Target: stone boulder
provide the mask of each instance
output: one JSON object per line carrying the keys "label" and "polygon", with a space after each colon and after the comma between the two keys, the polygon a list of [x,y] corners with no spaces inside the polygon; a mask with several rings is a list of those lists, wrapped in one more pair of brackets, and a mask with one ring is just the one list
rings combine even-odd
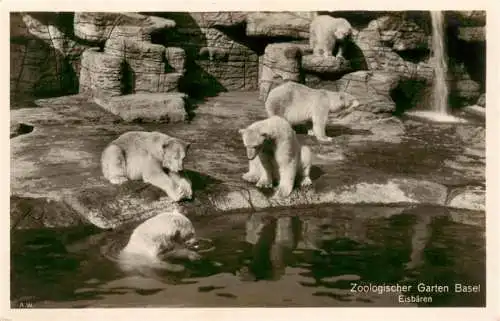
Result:
{"label": "stone boulder", "polygon": [[349,61],[341,57],[330,56],[328,57],[313,55],[307,55],[302,57],[302,69],[307,72],[311,72],[323,74],[325,73],[332,74],[343,74],[351,71],[351,67]]}
{"label": "stone boulder", "polygon": [[454,100],[456,105],[463,107],[475,104],[481,94],[482,88],[481,84],[475,80],[472,79],[469,73],[468,69],[464,63],[458,64],[450,64],[450,76],[448,80],[449,85],[450,89],[450,95]]}
{"label": "stone boulder", "polygon": [[188,14],[194,20],[199,27],[204,28],[229,27],[233,27],[245,23],[248,13],[244,12],[192,12]]}
{"label": "stone boulder", "polygon": [[468,187],[464,188],[458,188],[451,191],[448,200],[447,206],[454,208],[461,208],[478,211],[485,211],[486,207],[486,192],[484,187]]}
{"label": "stone boulder", "polygon": [[423,29],[413,21],[405,19],[402,14],[393,14],[391,15],[383,16],[369,23],[368,28],[379,30],[381,39],[382,42],[396,51],[402,51],[428,48],[429,44],[429,37]]}
{"label": "stone boulder", "polygon": [[485,27],[459,27],[458,30],[458,38],[465,41],[470,42],[482,42],[486,41],[486,32]]}
{"label": "stone boulder", "polygon": [[[171,47],[167,48],[161,45],[145,41],[120,37],[115,37],[107,40],[103,52],[96,48],[92,48],[84,52],[82,59],[82,71],[80,75],[80,92],[90,98],[95,100],[106,109],[118,115],[124,120],[129,121],[140,119],[144,121],[158,121],[162,120],[177,121],[177,109],[170,107],[170,99],[176,95],[139,95],[137,94],[178,92],[179,83],[185,71],[185,52],[180,48]],[[183,114],[181,118],[185,119],[184,103],[174,103]],[[132,111],[123,106],[137,103],[137,107]],[[122,98],[113,99],[124,94],[128,94]]]}
{"label": "stone boulder", "polygon": [[482,10],[478,10],[476,11],[446,11],[445,13],[448,24],[452,24],[460,26],[486,26],[486,11]]}
{"label": "stone boulder", "polygon": [[[383,30],[389,28],[386,24],[393,19],[383,16],[371,21],[365,29],[353,33],[353,42],[360,50],[362,55],[358,57],[350,59],[352,64],[364,66],[369,70],[389,72],[397,74],[403,79],[408,80],[419,80],[431,83],[434,76],[434,72],[432,66],[424,62],[415,63],[406,61],[393,49],[395,45],[398,51],[402,50],[411,49],[417,45],[420,46],[425,42],[421,36],[417,37],[420,41],[411,45],[403,41],[404,37],[400,34],[397,38],[398,32]],[[391,47],[386,46],[392,42],[393,42]]]}
{"label": "stone boulder", "polygon": [[186,71],[186,54],[184,50],[185,49],[174,47],[167,47],[165,53],[167,63],[169,68],[173,69],[176,73],[184,74]]}
{"label": "stone boulder", "polygon": [[396,106],[390,95],[391,91],[398,86],[400,79],[399,75],[387,72],[373,71],[357,71],[345,75],[337,81],[323,82],[310,84],[311,87],[327,89],[333,91],[342,91],[353,95],[360,101],[360,106],[356,108],[357,111],[375,113],[391,113],[395,110]]}
{"label": "stone boulder", "polygon": [[486,97],[484,93],[482,94],[481,94],[476,103],[476,105],[483,107],[486,107]]}
{"label": "stone boulder", "polygon": [[108,111],[118,116],[126,122],[152,122],[175,123],[187,120],[187,114],[185,106],[186,102],[186,95],[182,93],[138,93],[129,95],[117,96],[109,99],[99,100],[95,101]]}
{"label": "stone boulder", "polygon": [[480,94],[481,87],[479,83],[471,79],[461,79],[456,81],[454,85],[454,91],[457,97],[461,100],[465,101],[464,104],[473,103],[479,98]]}
{"label": "stone boulder", "polygon": [[80,93],[81,93],[91,98],[112,97],[122,95],[122,57],[110,55],[100,51],[98,47],[88,49],[82,54],[80,78]]}
{"label": "stone boulder", "polygon": [[124,37],[131,39],[146,41],[151,41],[151,33],[158,30],[167,29],[175,27],[175,21],[153,16],[146,16],[141,14],[131,13],[121,13],[109,12],[105,13],[95,12],[76,12],[74,18],[74,32],[76,36],[89,42],[96,44],[103,43],[108,39],[116,37]]}
{"label": "stone boulder", "polygon": [[302,59],[302,54],[300,48],[294,44],[286,43],[275,43],[267,46],[263,55],[260,61],[259,70],[259,99],[265,101],[270,90],[284,81],[289,80],[299,82],[300,80],[300,75]]}
{"label": "stone boulder", "polygon": [[[128,91],[133,93],[162,92],[178,91],[178,83],[182,75],[178,72],[170,74],[166,73],[167,59],[167,50],[163,45],[153,44],[147,41],[140,41],[123,38],[112,38],[107,41],[104,50],[105,54],[112,56],[119,57],[126,65],[120,69],[127,80],[123,85],[126,86]],[[182,59],[182,49],[177,48],[168,50],[168,57],[173,58],[173,63],[178,69],[174,71],[183,71],[185,62]]]}
{"label": "stone boulder", "polygon": [[288,37],[302,39],[307,39],[309,36],[309,27],[311,20],[311,18],[307,16],[301,15],[291,12],[252,12],[247,15],[247,20],[246,32],[247,36],[272,37]]}

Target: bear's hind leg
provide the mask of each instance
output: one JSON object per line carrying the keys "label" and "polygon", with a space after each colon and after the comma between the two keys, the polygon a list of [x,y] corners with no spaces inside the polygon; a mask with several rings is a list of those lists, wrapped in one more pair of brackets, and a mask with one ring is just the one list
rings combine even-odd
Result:
{"label": "bear's hind leg", "polygon": [[127,173],[125,156],[123,150],[118,146],[114,144],[110,144],[110,145],[106,147],[101,156],[101,166],[103,175],[107,180],[113,184],[122,184],[128,180]]}
{"label": "bear's hind leg", "polygon": [[312,152],[309,146],[303,146],[301,147],[300,168],[300,172],[301,180],[300,185],[304,187],[312,185],[312,182],[310,178],[310,172],[312,164]]}
{"label": "bear's hind leg", "polygon": [[321,111],[317,110],[313,112],[312,120],[313,126],[312,131],[316,137],[318,141],[323,142],[330,142],[334,139],[331,137],[327,137],[326,134],[326,124],[328,120],[328,116],[329,112],[328,108],[324,106],[316,106],[316,107],[320,108],[324,108],[327,110],[325,111]]}

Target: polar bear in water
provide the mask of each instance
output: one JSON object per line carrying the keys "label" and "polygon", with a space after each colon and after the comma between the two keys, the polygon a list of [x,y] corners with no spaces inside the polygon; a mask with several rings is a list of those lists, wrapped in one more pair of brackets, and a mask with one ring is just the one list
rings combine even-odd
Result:
{"label": "polar bear in water", "polygon": [[172,210],[164,213],[159,214],[147,220],[138,226],[132,233],[126,246],[120,253],[118,257],[118,262],[122,270],[126,271],[154,269],[174,272],[178,272],[184,269],[183,265],[173,264],[167,260],[177,258],[195,261],[202,257],[193,249],[197,242],[195,235],[195,230],[191,221],[184,215],[178,206]]}

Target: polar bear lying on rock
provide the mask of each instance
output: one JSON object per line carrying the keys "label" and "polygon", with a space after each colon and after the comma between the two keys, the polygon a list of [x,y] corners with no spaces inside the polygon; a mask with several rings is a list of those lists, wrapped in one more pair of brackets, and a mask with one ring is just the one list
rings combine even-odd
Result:
{"label": "polar bear lying on rock", "polygon": [[[104,177],[113,184],[121,184],[128,180],[142,180],[160,188],[174,201],[179,201],[184,198],[190,199],[192,196],[192,189],[191,182],[178,173],[183,170],[183,163],[187,153],[190,143],[184,141],[159,132],[131,131],[123,134],[109,144],[104,150],[101,157],[101,166]],[[164,172],[163,167],[169,170],[168,174]]]}
{"label": "polar bear lying on rock", "polygon": [[181,271],[185,268],[181,265],[171,263],[167,260],[174,258],[186,259],[192,261],[198,260],[202,257],[191,248],[197,241],[195,237],[195,230],[191,222],[182,212],[180,208],[174,208],[173,210],[159,214],[147,220],[138,226],[132,233],[126,246],[120,253],[118,257],[118,262],[121,268],[126,271],[149,269],[147,268],[177,272]]}
{"label": "polar bear lying on rock", "polygon": [[292,81],[286,82],[271,90],[265,103],[266,110],[269,117],[276,115],[281,116],[288,120],[293,126],[308,121],[312,121],[313,127],[307,134],[314,136],[320,141],[331,141],[332,138],[326,136],[325,128],[327,123],[329,114],[334,112],[338,116],[349,113],[360,104],[356,97],[344,92],[335,92],[322,89],[313,89],[301,84]]}
{"label": "polar bear lying on rock", "polygon": [[343,57],[343,47],[346,40],[352,33],[352,27],[346,19],[342,18],[336,18],[326,15],[317,15],[312,21],[310,25],[310,46],[313,51],[313,55],[322,56],[332,56],[335,46],[338,41],[342,42],[339,48],[336,57]]}
{"label": "polar bear lying on rock", "polygon": [[246,148],[246,153],[249,160],[249,171],[242,176],[244,180],[252,183],[256,183],[256,187],[267,188],[272,188],[274,179],[278,180],[279,184],[275,196],[278,197],[286,197],[290,195],[294,187],[296,176],[300,177],[300,185],[307,186],[312,184],[311,180],[309,176],[311,166],[312,156],[311,149],[307,146],[301,146],[296,136],[295,132],[287,120],[279,116],[272,116],[272,117],[256,122],[245,128],[239,130]]}

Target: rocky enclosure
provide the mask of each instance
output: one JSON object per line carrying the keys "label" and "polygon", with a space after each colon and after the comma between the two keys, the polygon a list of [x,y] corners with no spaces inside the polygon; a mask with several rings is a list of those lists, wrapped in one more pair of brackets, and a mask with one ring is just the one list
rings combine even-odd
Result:
{"label": "rocky enclosure", "polygon": [[[484,210],[485,178],[484,123],[434,126],[421,122],[393,117],[394,113],[426,103],[425,95],[433,80],[433,70],[429,62],[430,16],[425,12],[318,12],[122,13],[11,13],[11,213],[13,227],[47,227],[92,224],[102,228],[112,228],[131,220],[141,220],[165,210],[170,204],[157,190],[146,184],[128,184],[112,186],[103,180],[99,166],[100,153],[107,143],[127,130],[159,130],[193,142],[192,154],[186,168],[194,187],[195,200],[186,205],[195,213],[235,209],[327,203],[424,203],[471,210],[472,216]],[[331,145],[320,144],[297,128],[300,138],[323,158],[313,172],[314,191],[297,191],[289,201],[271,202],[265,192],[246,185],[240,178],[247,164],[237,129],[266,116],[262,103],[270,89],[284,81],[302,82],[311,87],[351,93],[360,100],[359,108],[343,119],[330,122],[327,130],[335,139]],[[446,12],[449,63],[450,102],[457,106],[474,105],[485,110],[484,80],[485,12]],[[310,22],[318,13],[347,18],[354,28],[343,58],[312,56],[308,41]],[[191,98],[215,97],[199,103],[192,120]]]}
{"label": "rocky enclosure", "polygon": [[[430,18],[428,12],[218,12],[201,13],[187,12],[165,13],[94,13],[90,12],[68,13],[11,13],[11,96],[13,101],[24,101],[29,98],[79,93],[84,93],[106,109],[128,120],[141,119],[141,114],[132,116],[117,105],[123,106],[137,101],[136,94],[155,93],[154,99],[147,103],[149,110],[160,109],[156,117],[162,120],[178,121],[185,118],[169,115],[178,113],[179,101],[171,108],[160,99],[175,100],[176,92],[183,92],[192,98],[210,96],[222,91],[260,91],[261,100],[271,88],[286,80],[302,82],[311,86],[348,79],[350,83],[359,82],[357,93],[366,96],[367,79],[350,73],[363,71],[372,78],[387,78],[383,75],[390,72],[391,76],[382,92],[372,96],[377,105],[376,110],[393,111],[397,108],[405,110],[425,103],[425,92],[433,77],[433,71],[429,64]],[[446,16],[447,43],[450,68],[448,81],[451,88],[450,103],[459,107],[475,104],[485,90],[485,11],[447,11]],[[310,22],[316,14],[327,14],[348,19],[354,29],[345,54],[346,59],[313,56],[308,43]],[[116,96],[132,96],[116,100]],[[369,91],[374,92],[377,88],[370,86]]]}

